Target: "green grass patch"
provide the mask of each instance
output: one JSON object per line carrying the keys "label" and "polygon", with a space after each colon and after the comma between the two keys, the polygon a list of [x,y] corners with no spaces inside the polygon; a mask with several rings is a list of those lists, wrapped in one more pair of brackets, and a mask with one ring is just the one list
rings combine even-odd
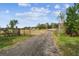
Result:
{"label": "green grass patch", "polygon": [[62,54],[62,55],[69,56],[75,56],[79,55],[79,37],[71,37],[67,35],[63,34],[62,33],[57,41],[57,43],[59,47],[60,51]]}
{"label": "green grass patch", "polygon": [[56,44],[56,45],[59,49],[60,54],[64,56],[79,56],[79,36],[75,37],[72,37],[68,35],[64,34],[62,34],[58,35],[57,30],[55,31],[53,31],[52,37],[53,37]]}
{"label": "green grass patch", "polygon": [[25,36],[9,36],[11,37],[4,36],[0,36],[0,49],[10,46],[17,43],[18,42],[20,42],[29,38],[30,37],[32,36],[27,35]]}

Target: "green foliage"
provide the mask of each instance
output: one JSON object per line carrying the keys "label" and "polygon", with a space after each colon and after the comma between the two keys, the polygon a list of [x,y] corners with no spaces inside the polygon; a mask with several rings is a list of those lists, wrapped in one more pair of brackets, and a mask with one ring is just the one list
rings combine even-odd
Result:
{"label": "green foliage", "polygon": [[42,29],[46,29],[46,25],[44,24],[39,24],[38,23],[37,28]]}
{"label": "green foliage", "polygon": [[74,4],[74,6],[68,8],[66,13],[67,17],[65,23],[66,29],[66,33],[72,36],[76,36],[79,35],[79,13],[77,13],[77,11],[79,8],[79,4]]}
{"label": "green foliage", "polygon": [[13,44],[12,40],[16,37],[11,36],[13,37],[9,37],[5,36],[6,37],[0,36],[0,48],[2,48],[9,45],[12,45]]}
{"label": "green foliage", "polygon": [[61,34],[58,41],[57,41],[59,48],[60,51],[62,55],[69,56],[79,56],[79,37],[71,37],[67,35],[63,34]]}
{"label": "green foliage", "polygon": [[50,23],[46,23],[44,24],[38,24],[36,27],[40,29],[47,29],[45,28],[49,29],[56,28],[58,27],[58,24],[54,23],[48,24]]}
{"label": "green foliage", "polygon": [[49,25],[53,28],[58,28],[58,24],[56,23],[52,23]]}
{"label": "green foliage", "polygon": [[[19,34],[20,32],[18,28],[16,25],[19,22],[17,20],[13,19],[13,20],[10,20],[9,24],[12,31],[12,32],[11,32],[13,35],[16,35],[16,34],[21,35]],[[9,31],[9,26],[8,26],[8,31]],[[16,27],[15,26],[16,26]],[[15,29],[16,28],[16,29]]]}
{"label": "green foliage", "polygon": [[32,36],[28,35],[26,36],[0,36],[0,48],[4,48],[12,45],[18,42],[25,40],[30,37]]}
{"label": "green foliage", "polygon": [[16,20],[10,20],[10,24],[9,22],[10,28],[14,28],[14,26],[19,22]]}

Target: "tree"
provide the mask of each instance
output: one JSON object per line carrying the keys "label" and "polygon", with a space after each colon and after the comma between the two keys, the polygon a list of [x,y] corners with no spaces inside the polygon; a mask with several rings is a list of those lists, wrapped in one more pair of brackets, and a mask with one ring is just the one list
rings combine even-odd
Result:
{"label": "tree", "polygon": [[66,29],[66,33],[72,36],[76,36],[79,35],[79,13],[78,15],[77,11],[79,8],[79,4],[74,4],[74,6],[68,8],[66,12],[67,17],[65,23]]}
{"label": "tree", "polygon": [[56,23],[51,23],[50,26],[52,28],[58,28],[58,24]]}
{"label": "tree", "polygon": [[9,23],[11,30],[12,28],[12,32],[15,33],[16,31],[14,29],[16,25],[17,23],[18,25],[18,21],[14,19],[12,21],[11,19]]}
{"label": "tree", "polygon": [[18,21],[14,19],[9,21],[11,22],[9,23],[10,27],[10,28],[14,28],[18,22]]}
{"label": "tree", "polygon": [[39,24],[38,23],[37,28],[42,29],[46,29],[46,24]]}

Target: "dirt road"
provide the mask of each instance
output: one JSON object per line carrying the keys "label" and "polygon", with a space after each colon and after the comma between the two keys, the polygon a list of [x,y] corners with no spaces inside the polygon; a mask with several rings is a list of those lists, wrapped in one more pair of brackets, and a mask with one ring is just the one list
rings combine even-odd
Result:
{"label": "dirt road", "polygon": [[51,37],[51,31],[47,31],[47,32],[42,34],[38,36],[33,37],[25,41],[18,44],[11,48],[4,50],[0,51],[0,55],[3,56],[55,56],[59,55],[58,52],[58,50],[55,45]]}

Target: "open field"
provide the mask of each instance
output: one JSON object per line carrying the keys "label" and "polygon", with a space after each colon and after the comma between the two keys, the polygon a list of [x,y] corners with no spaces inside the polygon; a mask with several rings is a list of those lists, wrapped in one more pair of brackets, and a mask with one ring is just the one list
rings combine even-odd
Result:
{"label": "open field", "polygon": [[75,56],[79,55],[79,37],[71,37],[67,35],[63,34],[59,34],[61,35],[58,37],[56,32],[54,30],[53,35],[53,36],[55,39],[56,46],[58,47],[61,55],[70,56]]}
{"label": "open field", "polygon": [[[34,35],[38,35],[45,32],[47,30],[45,29],[40,29],[42,30],[36,29],[30,29],[32,30],[26,29],[20,29],[20,34],[23,35],[31,35],[29,34]],[[6,33],[3,31],[5,28],[0,30],[0,35],[4,35]],[[10,30],[9,28],[10,34],[12,32],[11,28]],[[16,31],[16,30],[15,29],[15,31]]]}
{"label": "open field", "polygon": [[[20,36],[9,36],[11,37],[4,36],[0,36],[0,49],[3,48],[5,48],[15,44],[16,43],[27,39],[31,37],[32,36],[39,35],[45,32],[47,30],[31,30],[31,34],[29,31],[30,30],[26,30],[24,31],[26,32],[22,31],[23,33],[20,33],[23,35]],[[22,34],[25,33],[27,35],[24,35]]]}
{"label": "open field", "polygon": [[20,32],[23,36],[23,34],[28,35],[40,35],[40,34],[45,32],[47,30],[45,29],[40,29],[42,30],[36,29],[29,30],[25,29],[27,30],[20,30]]}

